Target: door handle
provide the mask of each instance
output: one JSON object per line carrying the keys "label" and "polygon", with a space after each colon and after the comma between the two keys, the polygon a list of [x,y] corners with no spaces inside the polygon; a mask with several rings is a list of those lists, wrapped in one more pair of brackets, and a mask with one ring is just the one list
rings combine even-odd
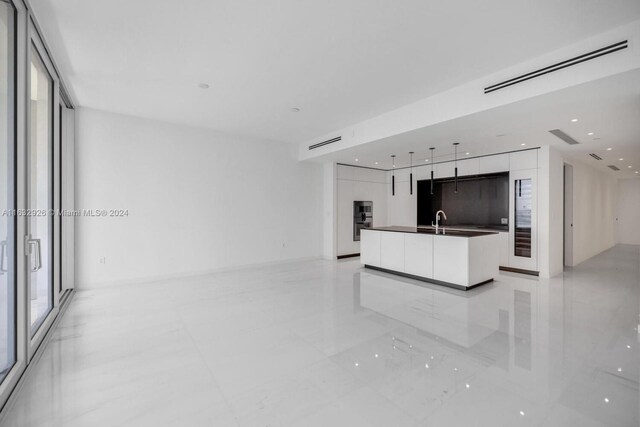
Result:
{"label": "door handle", "polygon": [[32,245],[37,247],[37,249],[35,253],[35,266],[30,270],[33,272],[39,271],[42,267],[41,243],[41,239],[34,239],[27,237],[26,242],[29,247],[29,249]]}
{"label": "door handle", "polygon": [[5,258],[6,252],[7,242],[8,241],[4,240],[0,242],[0,275],[3,274],[8,271],[5,267]]}

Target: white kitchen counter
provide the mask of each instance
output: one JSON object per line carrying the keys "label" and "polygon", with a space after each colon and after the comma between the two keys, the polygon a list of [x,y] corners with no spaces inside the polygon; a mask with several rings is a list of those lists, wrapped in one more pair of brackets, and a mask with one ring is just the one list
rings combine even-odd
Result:
{"label": "white kitchen counter", "polygon": [[493,280],[498,273],[500,254],[500,235],[495,232],[484,232],[455,230],[447,230],[446,235],[436,234],[431,230],[412,227],[381,227],[361,231],[361,262],[365,267],[402,275],[458,289],[467,290]]}

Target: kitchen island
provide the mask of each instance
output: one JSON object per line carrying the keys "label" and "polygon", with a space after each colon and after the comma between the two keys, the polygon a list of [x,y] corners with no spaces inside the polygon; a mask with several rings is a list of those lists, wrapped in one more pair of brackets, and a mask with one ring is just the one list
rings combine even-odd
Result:
{"label": "kitchen island", "polygon": [[499,265],[500,240],[497,232],[446,229],[445,234],[436,234],[435,229],[410,227],[391,226],[366,229],[361,230],[361,263],[367,268],[383,271],[462,290],[467,290],[492,281],[498,273]]}

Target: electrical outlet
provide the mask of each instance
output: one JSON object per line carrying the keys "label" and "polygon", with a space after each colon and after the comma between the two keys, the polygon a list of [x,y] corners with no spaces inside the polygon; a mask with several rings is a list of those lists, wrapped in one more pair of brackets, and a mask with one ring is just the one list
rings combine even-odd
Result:
{"label": "electrical outlet", "polygon": [[106,257],[102,257],[99,259],[99,263],[102,264],[106,264]]}
{"label": "electrical outlet", "polygon": [[504,225],[508,225],[508,218],[501,218],[501,224]]}

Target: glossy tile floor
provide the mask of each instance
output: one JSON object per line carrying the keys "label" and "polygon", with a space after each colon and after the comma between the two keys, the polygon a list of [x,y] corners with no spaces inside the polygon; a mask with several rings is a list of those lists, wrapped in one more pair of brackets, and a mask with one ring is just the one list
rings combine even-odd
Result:
{"label": "glossy tile floor", "polygon": [[4,421],[5,426],[319,426],[518,426],[522,425],[567,426],[639,426],[639,377],[640,247],[619,245],[557,278],[546,280],[504,274],[495,282],[465,293],[435,286],[417,286],[415,282],[376,272],[363,271],[357,259],[340,262],[308,261],[185,279],[78,292],[48,347]]}

